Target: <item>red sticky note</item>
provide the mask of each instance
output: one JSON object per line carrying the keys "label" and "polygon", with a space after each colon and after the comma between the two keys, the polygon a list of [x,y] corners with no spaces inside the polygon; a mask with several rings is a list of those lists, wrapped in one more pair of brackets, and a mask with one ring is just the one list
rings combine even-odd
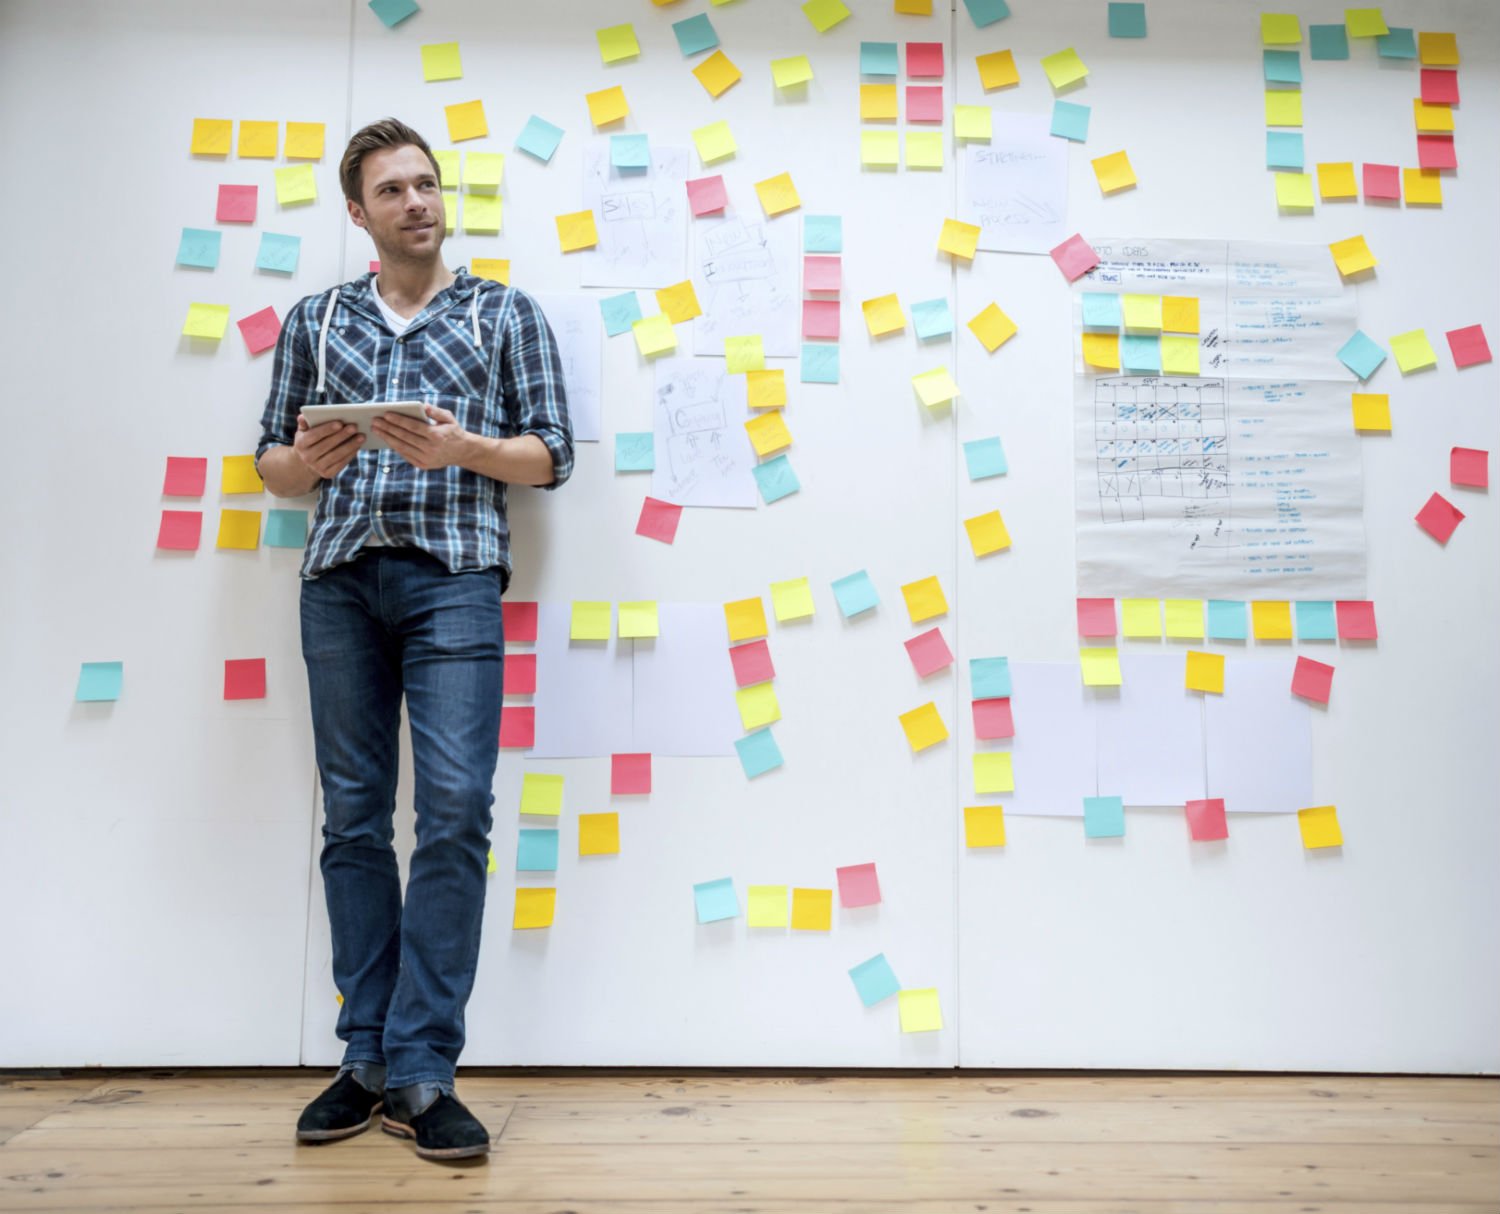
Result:
{"label": "red sticky note", "polygon": [[1334,666],[1299,655],[1294,670],[1291,689],[1293,694],[1322,703],[1328,703],[1334,671]]}
{"label": "red sticky note", "polygon": [[636,528],[637,534],[669,544],[673,543],[682,512],[682,506],[653,498],[648,495],[644,500]]}
{"label": "red sticky note", "polygon": [[923,677],[952,664],[953,656],[938,627],[935,627],[905,642],[905,646],[913,665],[919,676]]}
{"label": "red sticky note", "polygon": [[875,863],[856,864],[836,868],[841,906],[854,907],[878,904],[881,898]]}
{"label": "red sticky note", "polygon": [[649,794],[651,790],[651,753],[616,753],[611,756],[611,795],[630,795]]}
{"label": "red sticky note", "polygon": [[178,550],[196,550],[199,546],[203,513],[197,511],[162,510],[156,548]]}
{"label": "red sticky note", "polygon": [[253,355],[260,353],[276,344],[282,326],[273,308],[269,306],[236,322],[249,351]]}
{"label": "red sticky note", "polygon": [[1069,281],[1073,281],[1100,263],[1096,253],[1079,234],[1075,234],[1051,251],[1051,257]]}
{"label": "red sticky note", "polygon": [[1438,493],[1434,493],[1415,517],[1418,524],[1440,543],[1445,544],[1465,515]]}
{"label": "red sticky note", "polygon": [[224,667],[223,698],[227,700],[250,699],[264,699],[266,694],[266,663],[264,657],[255,659],[225,660]]}
{"label": "red sticky note", "polygon": [[502,624],[504,640],[519,642],[533,642],[537,641],[538,621],[538,604],[533,601],[502,602]]}
{"label": "red sticky note", "polygon": [[1378,634],[1373,601],[1337,601],[1336,606],[1337,632],[1339,637],[1346,640],[1377,640]]}
{"label": "red sticky note", "polygon": [[838,340],[840,329],[840,306],[838,300],[803,300],[803,337]]}
{"label": "red sticky note", "polygon": [[766,639],[759,640],[731,647],[729,651],[737,686],[743,687],[768,681],[776,676]]}
{"label": "red sticky note", "polygon": [[380,273],[380,260],[371,260],[369,263],[369,271],[372,273]]}
{"label": "red sticky note", "polygon": [[907,76],[914,78],[942,78],[944,74],[944,48],[942,42],[908,42],[906,48]]}
{"label": "red sticky note", "polygon": [[204,493],[207,473],[207,459],[200,457],[172,457],[168,456],[162,494],[166,496],[199,497]]}
{"label": "red sticky note", "polygon": [[537,658],[535,653],[514,653],[505,655],[503,662],[503,695],[530,695],[536,692],[536,667]]}
{"label": "red sticky note", "polygon": [[1450,480],[1455,485],[1488,488],[1488,454],[1487,450],[1455,447],[1451,449],[1450,464]]}
{"label": "red sticky note", "polygon": [[1421,100],[1426,104],[1438,104],[1455,105],[1460,103],[1457,71],[1424,67],[1420,73],[1420,86]]}
{"label": "red sticky note", "polygon": [[1117,630],[1114,599],[1110,598],[1077,598],[1077,618],[1079,635],[1085,637],[1114,637]]}
{"label": "red sticky note", "polygon": [[943,86],[926,86],[908,85],[906,89],[907,111],[908,121],[941,123],[943,119]]}
{"label": "red sticky note", "polygon": [[1363,168],[1363,192],[1366,199],[1400,199],[1400,170],[1398,166],[1390,165],[1364,163]]}
{"label": "red sticky note", "polygon": [[1225,839],[1228,835],[1224,800],[1220,798],[1188,801],[1185,806],[1191,839],[1198,841]]}
{"label": "red sticky note", "polygon": [[834,255],[809,255],[804,257],[804,290],[809,291],[838,292],[841,288],[841,257]]}
{"label": "red sticky note", "polygon": [[500,748],[528,748],[534,746],[535,734],[535,708],[531,706],[503,705],[501,712],[499,743]]}
{"label": "red sticky note", "polygon": [[257,187],[253,185],[219,185],[216,220],[220,222],[234,222],[253,223],[255,219],[257,195]]}
{"label": "red sticky note", "polygon": [[1457,169],[1457,164],[1454,136],[1439,134],[1417,134],[1417,143],[1419,168],[1433,170]]}
{"label": "red sticky note", "polygon": [[722,174],[688,181],[686,185],[691,210],[694,217],[723,211],[727,205],[727,194]]}
{"label": "red sticky note", "polygon": [[1460,368],[1491,361],[1491,352],[1482,325],[1477,324],[1449,331],[1446,335],[1456,366]]}
{"label": "red sticky note", "polygon": [[972,712],[976,738],[986,740],[1009,738],[1014,736],[1014,727],[1010,697],[1001,698],[977,699],[972,701]]}

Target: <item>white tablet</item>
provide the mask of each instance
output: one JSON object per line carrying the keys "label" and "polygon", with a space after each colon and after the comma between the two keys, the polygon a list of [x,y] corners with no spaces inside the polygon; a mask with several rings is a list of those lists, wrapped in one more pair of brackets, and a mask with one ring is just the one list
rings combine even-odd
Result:
{"label": "white tablet", "polygon": [[388,401],[384,402],[349,403],[303,406],[300,412],[307,420],[310,427],[333,421],[340,421],[355,424],[367,440],[359,449],[368,451],[388,449],[388,445],[370,429],[371,420],[383,414],[395,413],[429,422],[423,403],[408,401]]}

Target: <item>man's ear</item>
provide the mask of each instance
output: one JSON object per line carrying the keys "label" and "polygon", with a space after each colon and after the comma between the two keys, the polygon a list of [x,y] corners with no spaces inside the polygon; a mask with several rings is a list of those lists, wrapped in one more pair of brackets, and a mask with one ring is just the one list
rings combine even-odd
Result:
{"label": "man's ear", "polygon": [[347,211],[352,222],[357,226],[363,228],[367,227],[365,216],[361,207],[352,200],[346,199],[346,205]]}

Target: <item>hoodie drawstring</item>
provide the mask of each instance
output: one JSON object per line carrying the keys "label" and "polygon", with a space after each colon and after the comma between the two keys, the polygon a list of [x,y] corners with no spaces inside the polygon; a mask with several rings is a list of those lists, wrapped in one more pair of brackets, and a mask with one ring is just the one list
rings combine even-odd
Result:
{"label": "hoodie drawstring", "polygon": [[326,349],[328,333],[334,308],[339,297],[339,289],[335,288],[326,308],[320,330],[317,355],[318,371],[316,386],[316,392],[325,392],[326,374]]}

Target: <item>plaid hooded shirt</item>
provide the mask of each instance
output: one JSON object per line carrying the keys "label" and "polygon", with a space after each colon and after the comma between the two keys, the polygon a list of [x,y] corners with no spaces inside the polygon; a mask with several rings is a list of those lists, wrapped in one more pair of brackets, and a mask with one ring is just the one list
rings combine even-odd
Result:
{"label": "plaid hooded shirt", "polygon": [[[300,301],[288,315],[278,341],[256,460],[272,445],[292,445],[302,405],[416,400],[450,410],[464,429],[489,438],[537,434],[552,456],[554,489],[570,477],[575,455],[557,343],[538,305],[527,294],[458,269],[454,283],[434,296],[399,338],[391,333],[374,299],[372,273]],[[510,565],[505,483],[456,466],[422,472],[390,449],[360,452],[335,477],[323,479],[301,570],[306,580],[355,557],[366,540],[420,547],[457,572],[500,566],[508,585]]]}

